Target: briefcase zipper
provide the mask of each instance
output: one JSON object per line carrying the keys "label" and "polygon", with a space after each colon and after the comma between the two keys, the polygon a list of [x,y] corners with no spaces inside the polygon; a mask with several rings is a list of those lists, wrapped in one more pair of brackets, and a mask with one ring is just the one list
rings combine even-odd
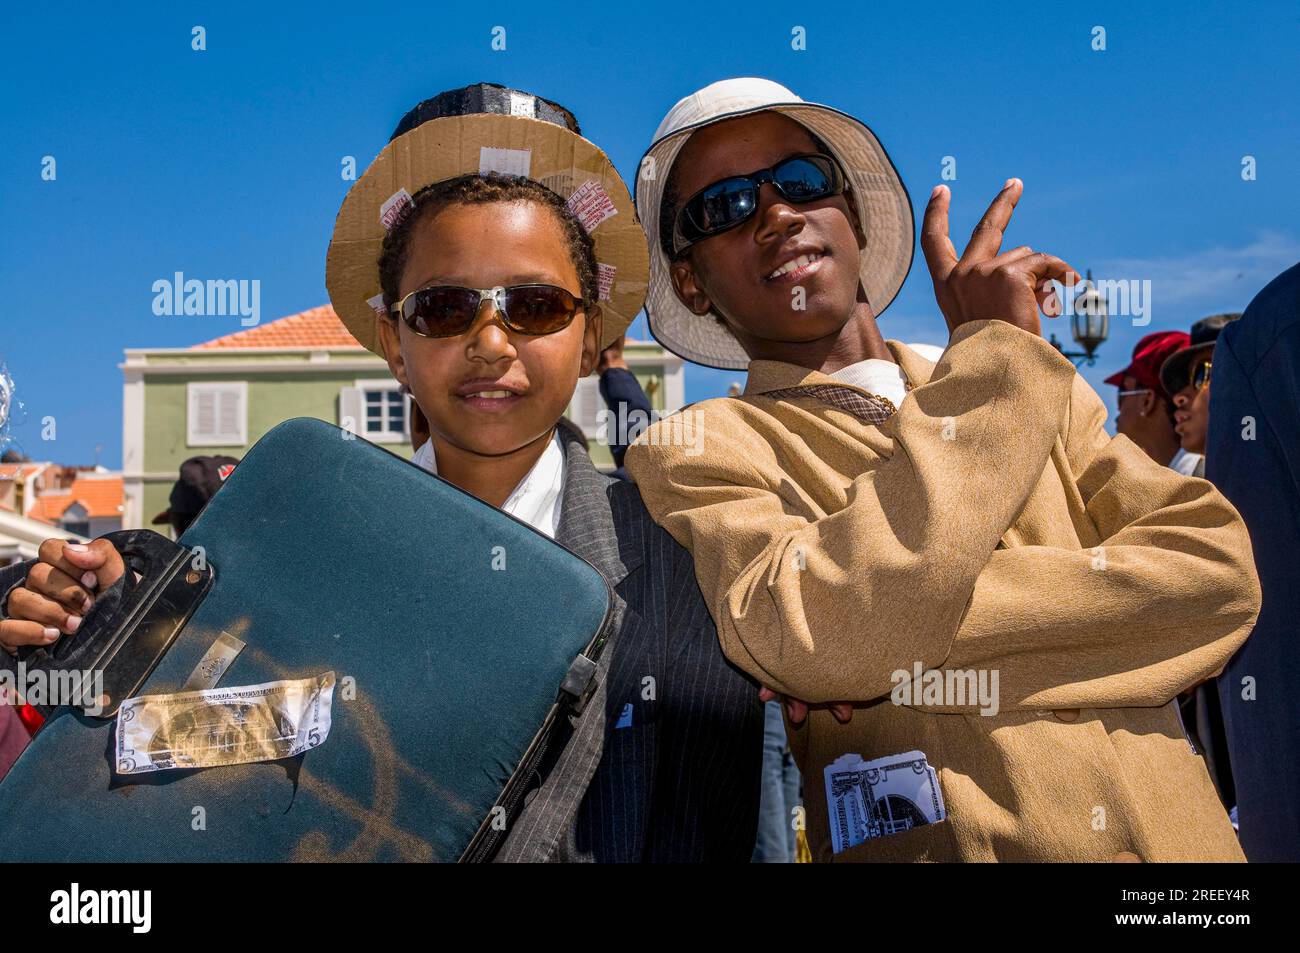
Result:
{"label": "briefcase zipper", "polygon": [[[509,832],[510,826],[517,818],[518,807],[527,794],[538,767],[548,748],[551,733],[555,726],[556,716],[564,706],[558,702],[552,708],[517,769],[500,796],[461,859],[465,863],[479,863],[491,858],[501,842]],[[503,808],[506,819],[506,826],[499,830],[491,827],[493,812],[498,807]]]}
{"label": "briefcase zipper", "polygon": [[[491,858],[517,818],[517,807],[530,789],[529,784],[546,752],[557,715],[569,712],[573,706],[562,690],[561,696],[552,707],[541,728],[526,751],[518,769],[514,773],[466,848],[458,859],[459,863],[479,863]],[[613,589],[603,574],[585,558],[569,550],[570,553],[596,571],[605,583],[608,599],[606,611],[594,637],[581,653],[592,662],[597,662],[608,640],[608,634],[615,618]],[[504,831],[493,829],[491,823],[495,807],[505,808],[506,823]],[[584,710],[591,691],[587,691],[582,698],[577,699],[579,713]],[[510,514],[505,514],[523,525],[528,525]]]}
{"label": "briefcase zipper", "polygon": [[[572,712],[577,701],[579,711],[583,711],[591,691],[587,690],[583,698],[574,699],[562,692],[559,700],[554,704],[509,781],[458,861],[464,863],[480,863],[492,857],[516,820],[519,806],[531,788],[531,782],[548,749],[558,716]],[[593,661],[598,660],[607,640],[607,629],[612,624],[613,612],[608,611],[596,636],[581,654]],[[498,830],[491,827],[493,811],[497,807],[503,807],[506,819],[505,829]]]}

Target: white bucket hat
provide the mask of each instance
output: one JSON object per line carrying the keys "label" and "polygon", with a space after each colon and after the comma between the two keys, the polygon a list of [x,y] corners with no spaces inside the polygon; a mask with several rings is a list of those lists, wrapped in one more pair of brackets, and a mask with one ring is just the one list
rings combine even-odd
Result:
{"label": "white bucket hat", "polygon": [[746,369],[750,360],[730,330],[711,316],[696,315],[680,302],[673,289],[669,269],[670,260],[660,240],[660,208],[663,190],[676,157],[694,131],[712,123],[770,109],[794,119],[825,143],[846,174],[867,240],[860,256],[860,280],[875,314],[881,314],[898,293],[911,266],[914,249],[914,228],[911,200],[892,161],[871,130],[855,118],[830,107],[804,101],[782,85],[762,78],[737,78],[716,82],[680,100],[666,115],[640,165],[633,197],[650,246],[650,284],[646,309],[652,334],[667,349],[693,363],[725,369]]}

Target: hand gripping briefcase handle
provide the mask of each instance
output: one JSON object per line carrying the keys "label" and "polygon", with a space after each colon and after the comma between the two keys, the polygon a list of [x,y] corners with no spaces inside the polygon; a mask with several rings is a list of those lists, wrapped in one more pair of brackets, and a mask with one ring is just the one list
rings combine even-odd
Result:
{"label": "hand gripping briefcase handle", "polygon": [[[108,719],[115,716],[122,701],[133,696],[144,683],[210,589],[214,573],[201,551],[193,551],[149,529],[117,531],[104,536],[122,556],[127,567],[123,596],[101,613],[94,606],[76,635],[63,637],[49,649],[40,647],[19,653],[28,672],[87,673],[95,679],[86,685],[78,705],[87,715]],[[48,716],[55,706],[39,706],[42,715]]]}

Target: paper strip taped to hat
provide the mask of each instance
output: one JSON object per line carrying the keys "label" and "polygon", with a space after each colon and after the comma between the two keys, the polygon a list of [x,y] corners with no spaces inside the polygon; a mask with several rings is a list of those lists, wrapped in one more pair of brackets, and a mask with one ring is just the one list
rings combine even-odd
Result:
{"label": "paper strip taped to hat", "polygon": [[603,323],[602,348],[623,334],[645,301],[649,270],[646,240],[626,186],[603,151],[584,138],[557,124],[520,115],[478,114],[430,119],[390,141],[348,193],[338,214],[327,257],[326,282],[333,306],[347,328],[364,347],[383,355],[376,323],[383,306],[378,264],[386,232],[411,205],[411,196],[430,184],[468,174],[497,172],[534,179],[562,196],[593,238],[599,273]]}

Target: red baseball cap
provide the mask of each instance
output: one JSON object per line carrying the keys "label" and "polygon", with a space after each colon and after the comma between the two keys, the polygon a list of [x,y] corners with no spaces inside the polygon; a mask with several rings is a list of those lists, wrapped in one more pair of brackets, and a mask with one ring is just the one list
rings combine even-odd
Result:
{"label": "red baseball cap", "polygon": [[1169,397],[1161,382],[1159,369],[1171,355],[1190,346],[1190,335],[1181,331],[1157,331],[1144,336],[1135,346],[1131,362],[1128,366],[1106,378],[1104,384],[1122,386],[1124,377],[1130,376],[1139,381],[1143,387],[1149,388],[1160,398],[1167,401]]}

